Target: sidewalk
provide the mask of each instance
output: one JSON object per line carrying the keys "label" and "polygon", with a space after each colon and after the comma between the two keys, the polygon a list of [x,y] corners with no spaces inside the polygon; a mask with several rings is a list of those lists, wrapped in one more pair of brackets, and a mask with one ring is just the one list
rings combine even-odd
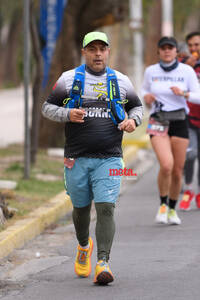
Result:
{"label": "sidewalk", "polygon": [[[6,130],[0,130],[0,147],[5,147],[10,144],[17,143],[23,143],[24,139],[24,93],[23,86],[21,86],[17,88],[6,89],[0,90],[0,104],[1,108],[0,113],[0,124],[1,128],[6,128]],[[29,124],[31,121],[32,97],[31,88],[29,91]]]}
{"label": "sidewalk", "polygon": [[[41,232],[51,224],[71,211],[72,207],[71,201],[69,196],[63,191],[43,206],[37,209],[28,215],[25,219],[17,221],[16,223],[0,233],[0,259],[7,256],[16,248],[22,247],[25,243],[41,233]],[[132,142],[125,139],[123,143],[124,147],[123,154],[124,152],[124,160],[126,166],[136,157],[137,153],[140,148],[147,148],[149,144],[149,139],[147,135],[143,135],[140,139],[136,139],[132,140]]]}

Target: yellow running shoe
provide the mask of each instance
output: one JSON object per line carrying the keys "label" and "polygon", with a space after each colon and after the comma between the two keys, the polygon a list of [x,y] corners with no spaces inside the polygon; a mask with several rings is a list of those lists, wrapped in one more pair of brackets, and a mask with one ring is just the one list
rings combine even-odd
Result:
{"label": "yellow running shoe", "polygon": [[89,247],[86,249],[81,248],[81,247],[79,244],[77,248],[77,253],[75,263],[75,273],[80,277],[87,277],[90,275],[91,271],[91,256],[93,249],[93,241],[91,237],[90,236],[88,241],[89,243]]}
{"label": "yellow running shoe", "polygon": [[103,260],[99,260],[96,265],[94,281],[95,284],[105,285],[113,281],[114,279],[113,275],[111,271],[107,262]]}

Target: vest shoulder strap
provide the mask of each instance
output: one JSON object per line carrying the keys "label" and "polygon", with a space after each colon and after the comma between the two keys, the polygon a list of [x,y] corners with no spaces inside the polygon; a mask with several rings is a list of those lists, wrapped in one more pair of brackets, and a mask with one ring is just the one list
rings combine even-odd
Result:
{"label": "vest shoulder strap", "polygon": [[120,100],[120,94],[118,82],[117,77],[115,71],[108,67],[107,68],[107,83],[108,97],[112,100]]}
{"label": "vest shoulder strap", "polygon": [[110,100],[108,103],[108,105],[110,109],[110,116],[112,120],[116,125],[122,122],[125,118],[125,113],[123,105],[123,101],[121,101],[120,92],[117,77],[115,71],[107,67],[107,84],[108,98],[110,98]]}
{"label": "vest shoulder strap", "polygon": [[85,74],[85,64],[83,64],[81,65],[75,69],[75,73],[74,80],[72,86],[72,88],[70,94],[70,98],[74,99],[75,105],[77,108],[81,106],[82,106],[81,94],[82,95],[84,94],[84,90]]}

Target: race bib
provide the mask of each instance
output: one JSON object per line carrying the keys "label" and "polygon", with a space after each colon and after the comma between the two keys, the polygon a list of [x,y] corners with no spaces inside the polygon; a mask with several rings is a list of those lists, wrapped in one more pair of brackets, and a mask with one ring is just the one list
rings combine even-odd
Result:
{"label": "race bib", "polygon": [[168,132],[169,126],[170,125],[164,124],[160,123],[162,122],[157,121],[153,118],[151,117],[149,120],[149,121],[146,132],[151,135],[160,136],[166,136]]}

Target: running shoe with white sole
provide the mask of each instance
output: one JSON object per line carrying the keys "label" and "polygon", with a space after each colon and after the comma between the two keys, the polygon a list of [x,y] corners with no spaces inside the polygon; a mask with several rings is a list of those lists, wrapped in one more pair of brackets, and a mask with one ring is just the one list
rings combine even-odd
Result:
{"label": "running shoe with white sole", "polygon": [[158,212],[155,219],[155,222],[159,224],[167,224],[168,222],[168,206],[166,204],[162,204],[159,208]]}
{"label": "running shoe with white sole", "polygon": [[195,194],[194,192],[190,190],[186,190],[186,192],[185,190],[182,198],[179,204],[179,206],[180,210],[187,211],[191,209],[191,205],[195,198]]}
{"label": "running shoe with white sole", "polygon": [[181,223],[181,221],[177,214],[177,212],[173,209],[169,209],[168,214],[168,223],[172,225],[180,225]]}

